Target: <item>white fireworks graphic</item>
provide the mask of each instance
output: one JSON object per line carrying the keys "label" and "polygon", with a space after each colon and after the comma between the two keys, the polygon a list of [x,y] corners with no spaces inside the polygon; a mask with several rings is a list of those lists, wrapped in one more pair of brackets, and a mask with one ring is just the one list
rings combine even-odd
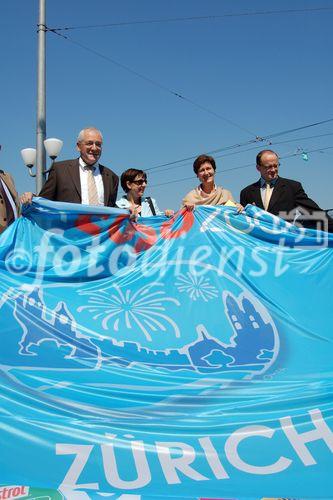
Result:
{"label": "white fireworks graphic", "polygon": [[180,337],[180,332],[178,326],[170,317],[165,314],[166,309],[165,304],[173,303],[178,306],[180,305],[179,301],[174,298],[166,296],[165,290],[158,289],[163,284],[154,282],[149,284],[134,292],[130,289],[122,290],[118,285],[114,285],[109,289],[100,290],[93,294],[89,291],[80,293],[83,295],[89,294],[88,305],[82,306],[77,309],[79,313],[84,310],[94,314],[93,319],[95,320],[103,318],[101,323],[104,330],[111,328],[117,332],[124,328],[131,329],[135,326],[140,328],[147,340],[152,341],[151,333],[160,330],[165,332],[170,324],[176,337]]}
{"label": "white fireworks graphic", "polygon": [[179,275],[175,284],[179,292],[183,293],[183,292],[187,293],[192,300],[195,301],[199,299],[203,299],[206,303],[207,301],[218,297],[218,292],[217,288],[213,286],[208,278],[187,272],[188,273]]}

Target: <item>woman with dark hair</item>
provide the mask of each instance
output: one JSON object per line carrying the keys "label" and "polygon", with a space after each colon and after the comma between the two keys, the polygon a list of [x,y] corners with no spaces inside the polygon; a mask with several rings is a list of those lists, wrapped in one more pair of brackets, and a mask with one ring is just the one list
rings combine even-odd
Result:
{"label": "woman with dark hair", "polygon": [[235,202],[230,191],[224,188],[215,185],[215,178],[216,164],[214,158],[208,155],[202,154],[196,158],[193,164],[193,169],[200,182],[199,186],[188,193],[183,200],[183,205],[190,210],[193,210],[196,205],[235,205],[240,213],[243,209],[243,206]]}
{"label": "woman with dark hair", "polygon": [[[158,215],[163,215],[163,213],[158,207],[155,200],[149,197],[144,197],[144,193],[147,185],[147,176],[145,172],[138,169],[130,168],[123,172],[120,180],[122,188],[126,194],[116,202],[116,207],[124,209],[129,209],[132,217],[136,220],[138,216],[145,216],[143,217]],[[165,210],[164,215],[169,216],[169,217],[174,215],[174,210]]]}

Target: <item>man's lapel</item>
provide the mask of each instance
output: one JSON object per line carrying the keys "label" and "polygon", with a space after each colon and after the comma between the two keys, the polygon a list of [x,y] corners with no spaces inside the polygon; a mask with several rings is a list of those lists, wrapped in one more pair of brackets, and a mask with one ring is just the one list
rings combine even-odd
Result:
{"label": "man's lapel", "polygon": [[260,180],[252,186],[251,191],[251,197],[253,200],[256,206],[260,208],[263,208],[263,204],[261,196],[261,192],[260,187],[261,187],[260,182]]}
{"label": "man's lapel", "polygon": [[19,209],[19,204],[18,195],[14,185],[9,174],[8,174],[4,172],[3,174],[1,173],[0,172],[0,177],[1,179],[6,185],[8,189],[12,196],[12,197],[17,209]]}
{"label": "man's lapel", "polygon": [[108,207],[108,203],[110,195],[110,179],[109,172],[101,165],[99,165],[100,169],[100,172],[102,177],[104,189],[104,205]]}
{"label": "man's lapel", "polygon": [[79,168],[80,168],[79,163],[79,159],[77,159],[69,162],[67,168],[69,174],[72,179],[73,182],[79,196],[81,202],[82,198],[81,189],[80,173]]}

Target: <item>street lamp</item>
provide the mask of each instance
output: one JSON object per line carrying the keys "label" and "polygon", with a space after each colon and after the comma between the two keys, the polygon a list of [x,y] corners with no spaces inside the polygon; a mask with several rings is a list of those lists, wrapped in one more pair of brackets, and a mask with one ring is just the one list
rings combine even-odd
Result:
{"label": "street lamp", "polygon": [[[52,161],[51,167],[47,170],[42,169],[43,180],[45,180],[45,175],[49,172],[52,167],[54,161],[60,153],[64,142],[56,138],[50,138],[45,140],[44,141],[44,146],[46,151],[48,155]],[[32,174],[32,169],[36,162],[36,155],[37,157],[36,149],[32,148],[26,148],[21,150],[21,155],[23,160],[25,164],[29,170],[29,175],[32,177],[36,177],[37,174]]]}

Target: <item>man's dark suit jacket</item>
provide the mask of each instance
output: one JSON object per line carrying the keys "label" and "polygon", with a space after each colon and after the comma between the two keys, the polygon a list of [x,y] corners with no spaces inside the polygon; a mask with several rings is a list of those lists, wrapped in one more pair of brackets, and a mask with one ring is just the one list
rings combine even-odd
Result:
{"label": "man's dark suit jacket", "polygon": [[[6,172],[0,170],[0,182],[3,181],[6,185],[11,195],[16,206],[17,211],[19,214],[19,207],[20,207],[18,194],[15,188],[14,182],[12,177]],[[4,231],[8,225],[8,219],[5,200],[3,200],[0,194],[0,234]]]}
{"label": "man's dark suit jacket", "polygon": [[[55,201],[75,203],[82,203],[81,193],[80,172],[79,159],[55,162],[51,169],[47,180],[39,194],[39,196]],[[104,205],[114,207],[117,197],[117,193],[119,180],[117,175],[113,171],[106,167],[99,165],[104,187]]]}
{"label": "man's dark suit jacket", "polygon": [[[302,207],[311,213],[315,211],[319,211],[322,212],[322,209],[311,199],[306,194],[300,182],[280,177],[279,176],[274,186],[273,191],[267,211],[275,215],[281,216],[281,212],[285,212],[289,213],[298,207]],[[254,204],[260,208],[264,208],[261,196],[261,185],[260,180],[242,189],[240,196],[240,202],[244,207],[248,204]],[[311,220],[301,223],[306,227],[316,227],[316,222]],[[333,219],[328,219],[329,232],[333,232]]]}

